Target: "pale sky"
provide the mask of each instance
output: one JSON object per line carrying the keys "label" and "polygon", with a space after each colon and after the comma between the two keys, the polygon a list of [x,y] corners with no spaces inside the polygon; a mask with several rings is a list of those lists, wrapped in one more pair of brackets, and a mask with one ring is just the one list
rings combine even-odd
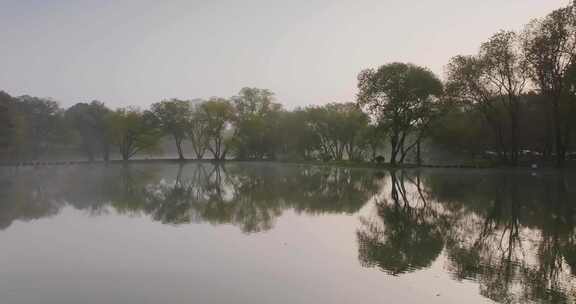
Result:
{"label": "pale sky", "polygon": [[569,4],[568,0],[366,0],[331,1],[327,0],[217,0],[207,1],[181,0],[0,0],[0,88],[15,96],[25,94],[53,98],[65,106],[98,98],[112,108],[134,104],[143,107],[165,98],[189,99],[216,96],[230,97],[246,86],[266,88],[276,93],[277,100],[288,108],[331,102],[353,101],[356,91],[356,76],[363,69],[397,61],[427,66],[439,76],[443,76],[444,67],[450,56],[475,53],[482,42],[500,29],[519,29],[532,18],[543,16],[554,9]]}

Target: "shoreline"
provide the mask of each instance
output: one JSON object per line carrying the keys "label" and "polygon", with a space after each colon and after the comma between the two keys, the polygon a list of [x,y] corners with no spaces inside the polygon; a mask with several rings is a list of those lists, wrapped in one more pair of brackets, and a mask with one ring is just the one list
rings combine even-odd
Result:
{"label": "shoreline", "polygon": [[187,159],[181,160],[177,158],[152,158],[148,159],[133,159],[126,161],[117,159],[108,161],[98,160],[91,161],[85,160],[51,161],[33,161],[11,162],[0,162],[0,167],[33,167],[56,166],[82,165],[103,164],[124,164],[163,163],[179,163],[183,164],[190,163],[272,163],[300,165],[326,166],[352,168],[377,169],[386,170],[411,169],[428,168],[455,169],[528,169],[532,170],[553,169],[557,170],[570,169],[574,169],[574,162],[568,160],[564,168],[556,168],[552,166],[539,166],[535,168],[526,164],[522,164],[518,166],[467,164],[424,164],[420,165],[412,164],[404,164],[392,166],[388,163],[380,164],[368,162],[334,161],[322,162],[324,161],[301,161],[279,160],[237,160],[233,159],[225,160],[201,159]]}

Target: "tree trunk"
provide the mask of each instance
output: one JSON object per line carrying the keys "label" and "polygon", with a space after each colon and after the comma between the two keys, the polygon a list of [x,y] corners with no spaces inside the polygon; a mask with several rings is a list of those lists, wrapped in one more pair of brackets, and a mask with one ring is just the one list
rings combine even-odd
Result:
{"label": "tree trunk", "polygon": [[185,159],[183,153],[181,145],[181,142],[180,142],[178,143],[177,144],[177,148],[179,159],[180,161],[181,159],[181,161]]}
{"label": "tree trunk", "polygon": [[180,163],[178,168],[176,180],[176,182],[175,184],[177,188],[180,188],[182,185],[182,181],[181,183],[182,177],[183,168],[184,164]]}
{"label": "tree trunk", "polygon": [[180,136],[174,135],[174,139],[178,154],[179,160],[182,161],[185,159],[183,153],[182,146],[182,142],[183,138],[178,137]]}
{"label": "tree trunk", "polygon": [[399,163],[402,164],[403,164],[407,155],[407,153],[409,150],[410,149],[405,149],[405,146],[406,132],[404,132],[398,144],[398,150],[400,150],[401,154],[400,160]]}
{"label": "tree trunk", "polygon": [[405,162],[405,158],[407,154],[407,150],[406,152],[403,148],[403,146],[399,146],[401,147],[401,154],[400,158],[399,163],[402,164]]}
{"label": "tree trunk", "polygon": [[201,145],[198,140],[197,142],[193,142],[193,149],[196,156],[196,159],[200,160],[203,159],[204,155],[206,151],[206,145]]}
{"label": "tree trunk", "polygon": [[553,102],[554,110],[554,129],[555,133],[554,135],[555,139],[556,155],[556,167],[561,168],[564,166],[565,154],[563,143],[562,128],[560,120],[559,98],[555,98]]}
{"label": "tree trunk", "polygon": [[121,144],[120,150],[123,161],[128,161],[130,157],[130,144],[126,142],[129,140],[127,140]]}
{"label": "tree trunk", "polygon": [[517,113],[512,113],[511,116],[511,142],[512,140],[511,147],[511,162],[513,166],[517,166],[519,157],[519,153],[518,132],[518,120]]}
{"label": "tree trunk", "polygon": [[93,145],[90,143],[85,143],[85,149],[87,157],[89,162],[93,162],[95,157],[94,156]]}
{"label": "tree trunk", "polygon": [[396,159],[398,151],[398,147],[397,149],[398,143],[398,138],[397,134],[393,134],[395,135],[392,135],[390,140],[391,146],[390,164],[391,166],[395,166],[396,164]]}
{"label": "tree trunk", "polygon": [[204,153],[203,153],[200,151],[196,151],[196,159],[201,160],[203,159]]}
{"label": "tree trunk", "polygon": [[420,166],[421,166],[422,163],[421,158],[421,139],[419,138],[417,139],[416,148],[416,157],[417,165]]}
{"label": "tree trunk", "polygon": [[553,139],[551,123],[552,118],[551,117],[551,108],[548,104],[545,108],[546,113],[545,114],[545,127],[544,142],[544,146],[542,158],[546,160],[552,159],[551,158],[553,147],[552,143]]}
{"label": "tree trunk", "polygon": [[103,156],[102,156],[104,161],[107,162],[109,161],[110,148],[108,143],[103,143],[102,146],[102,152]]}
{"label": "tree trunk", "polygon": [[495,126],[496,137],[496,148],[498,156],[498,157],[502,163],[508,163],[508,153],[507,148],[504,142],[503,132],[501,126],[497,125],[499,126]]}

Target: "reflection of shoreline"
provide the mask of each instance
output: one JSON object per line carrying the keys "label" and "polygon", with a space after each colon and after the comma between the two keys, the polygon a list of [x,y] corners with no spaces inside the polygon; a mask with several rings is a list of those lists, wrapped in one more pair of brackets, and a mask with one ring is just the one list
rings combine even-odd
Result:
{"label": "reflection of shoreline", "polygon": [[[205,221],[215,224],[232,223],[245,232],[265,231],[272,228],[274,220],[284,209],[291,208],[298,212],[316,214],[328,212],[343,213],[354,213],[366,202],[377,186],[369,183],[373,180],[363,172],[350,169],[313,167],[281,166],[267,162],[246,164],[237,162],[229,163],[198,162],[193,164],[156,165],[152,164],[143,165],[77,166],[15,170],[11,176],[5,179],[10,182],[5,185],[5,198],[0,197],[0,201],[11,202],[15,210],[26,210],[17,206],[33,206],[39,197],[23,195],[41,188],[51,189],[46,199],[60,206],[67,204],[79,209],[97,210],[109,205],[122,213],[142,213],[151,215],[153,219],[164,223],[177,224]],[[6,227],[15,219],[26,215],[6,211]]]}

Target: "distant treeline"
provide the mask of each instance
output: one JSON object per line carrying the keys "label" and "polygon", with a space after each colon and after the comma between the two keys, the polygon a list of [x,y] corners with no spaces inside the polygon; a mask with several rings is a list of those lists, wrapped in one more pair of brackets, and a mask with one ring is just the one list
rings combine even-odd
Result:
{"label": "distant treeline", "polygon": [[[13,97],[0,91],[0,158],[11,161],[41,159],[47,152],[65,149],[80,151],[90,160],[109,160],[113,151],[126,161],[139,153],[159,153],[161,138],[172,137],[180,159],[191,153],[198,159],[255,159],[387,161],[394,165],[410,161],[421,163],[423,146],[438,147],[473,160],[485,160],[514,166],[525,161],[553,161],[560,168],[572,154],[576,125],[576,11],[572,4],[531,22],[520,32],[500,31],[481,44],[478,54],[453,57],[447,65],[445,83],[427,69],[411,64],[393,63],[362,71],[358,77],[358,93],[356,102],[338,103],[287,110],[275,101],[273,93],[265,89],[244,88],[234,97],[186,100],[170,99],[159,102],[144,110],[134,107],[111,110],[103,102],[78,103],[64,110],[53,100],[28,96]],[[190,141],[192,151],[184,151],[183,141]],[[381,156],[387,150],[388,156]]]}

